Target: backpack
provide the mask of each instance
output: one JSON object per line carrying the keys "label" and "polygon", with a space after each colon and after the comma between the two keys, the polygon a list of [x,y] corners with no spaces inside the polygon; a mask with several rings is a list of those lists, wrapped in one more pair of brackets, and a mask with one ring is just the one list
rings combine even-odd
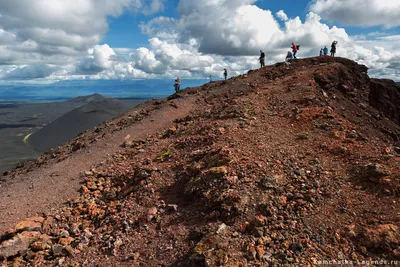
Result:
{"label": "backpack", "polygon": [[300,45],[299,45],[296,46],[298,51],[300,49]]}

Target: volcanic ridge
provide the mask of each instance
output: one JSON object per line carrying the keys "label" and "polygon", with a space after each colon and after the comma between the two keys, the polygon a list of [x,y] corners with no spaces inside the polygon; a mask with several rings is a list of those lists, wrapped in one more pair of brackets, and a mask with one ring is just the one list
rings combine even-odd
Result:
{"label": "volcanic ridge", "polygon": [[[279,63],[228,80],[209,83],[197,88],[189,88],[165,99],[149,101],[114,119],[99,125],[92,131],[87,131],[65,144],[16,170],[6,173],[0,188],[0,209],[4,220],[0,227],[0,257],[6,266],[268,266],[343,264],[348,263],[364,265],[372,261],[394,266],[400,261],[400,88],[393,81],[369,79],[366,67],[344,58],[319,57],[297,60],[292,67]],[[36,184],[17,199],[10,200],[18,190],[27,180]],[[59,199],[50,206],[42,204],[54,198]],[[21,220],[29,212],[33,217]],[[39,185],[30,177],[38,177]],[[49,188],[46,181],[54,181]]]}

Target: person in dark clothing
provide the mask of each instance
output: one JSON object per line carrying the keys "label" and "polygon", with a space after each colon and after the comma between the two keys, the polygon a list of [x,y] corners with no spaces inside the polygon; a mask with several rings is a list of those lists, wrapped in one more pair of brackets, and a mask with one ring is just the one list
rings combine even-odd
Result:
{"label": "person in dark clothing", "polygon": [[285,63],[287,66],[291,65],[291,61],[293,60],[293,56],[291,51],[288,51],[288,52],[285,59]]}
{"label": "person in dark clothing", "polygon": [[224,69],[224,74],[223,72],[225,80],[227,80],[227,76],[228,74],[226,69]]}
{"label": "person in dark clothing", "polygon": [[321,47],[319,55],[320,56],[324,55],[323,54],[323,49]]}
{"label": "person in dark clothing", "polygon": [[333,44],[332,42],[330,53],[331,51],[331,56],[334,57],[336,52],[336,46],[338,42],[337,41],[333,41]]}
{"label": "person in dark clothing", "polygon": [[261,68],[264,67],[265,67],[265,54],[261,49],[260,52],[260,59],[259,57]]}
{"label": "person in dark clothing", "polygon": [[174,85],[175,89],[176,92],[180,91],[180,78],[178,77],[175,81]]}

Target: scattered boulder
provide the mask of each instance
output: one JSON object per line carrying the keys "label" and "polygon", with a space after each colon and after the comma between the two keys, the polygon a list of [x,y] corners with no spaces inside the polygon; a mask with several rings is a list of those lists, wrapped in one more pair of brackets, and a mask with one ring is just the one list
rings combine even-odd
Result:
{"label": "scattered boulder", "polygon": [[381,178],[387,176],[388,176],[388,174],[383,168],[380,164],[373,163],[369,163],[365,168],[366,172],[366,175],[370,178]]}
{"label": "scattered boulder", "polygon": [[76,141],[76,142],[72,144],[72,151],[74,152],[81,149],[85,147],[85,143],[81,141]]}
{"label": "scattered boulder", "polygon": [[268,175],[270,176],[266,176],[260,180],[260,186],[264,189],[272,189],[276,187],[277,183],[277,176]]}
{"label": "scattered boulder", "polygon": [[400,245],[400,234],[399,227],[395,225],[391,224],[384,224],[373,228],[367,228],[362,230],[358,235],[361,245],[365,247],[370,250],[382,250],[388,252],[398,248]]}
{"label": "scattered boulder", "polygon": [[64,246],[59,244],[55,244],[52,248],[52,254],[57,257],[57,256],[61,256],[62,255],[65,248]]}
{"label": "scattered boulder", "polygon": [[0,244],[0,259],[5,259],[19,255],[28,249],[30,245],[34,242],[39,238],[41,234],[39,232],[33,231],[28,231],[18,234],[14,237],[8,240],[4,241]]}
{"label": "scattered boulder", "polygon": [[121,146],[121,147],[126,148],[132,147],[133,146],[133,142],[130,140],[125,140]]}
{"label": "scattered boulder", "polygon": [[228,172],[227,167],[225,166],[221,166],[219,167],[215,167],[211,168],[208,170],[208,174],[214,176],[223,176],[227,174]]}
{"label": "scattered boulder", "polygon": [[147,214],[147,221],[150,222],[154,219],[152,218],[155,218],[158,212],[158,209],[156,207],[152,207],[148,209]]}
{"label": "scattered boulder", "polygon": [[[237,240],[231,236],[235,235],[234,234],[234,230],[230,227],[223,224],[216,227],[217,229],[216,231],[212,231],[202,238],[200,242],[198,242],[194,249],[192,258],[196,258],[199,263],[205,266],[241,266],[239,262],[241,261],[243,263],[241,253],[237,253]],[[262,258],[263,254],[263,250],[260,246],[258,249],[258,257]],[[186,265],[189,266],[200,266],[198,265]],[[257,251],[256,256],[257,258]]]}
{"label": "scattered boulder", "polygon": [[70,237],[66,237],[64,238],[60,238],[59,243],[60,244],[64,246],[64,247],[70,245],[74,240],[74,238]]}
{"label": "scattered boulder", "polygon": [[41,231],[43,223],[45,219],[42,217],[31,217],[33,218],[28,218],[16,224],[18,225],[15,226],[15,230],[16,232],[31,231]]}
{"label": "scattered boulder", "polygon": [[298,254],[302,252],[304,248],[302,243],[296,242],[295,244],[294,242],[291,246],[291,250],[296,254]]}
{"label": "scattered boulder", "polygon": [[169,210],[176,212],[178,211],[178,205],[174,204],[168,204],[167,207]]}
{"label": "scattered boulder", "polygon": [[171,127],[164,131],[163,135],[162,133],[162,138],[166,138],[170,137],[176,133],[177,132],[177,128],[178,127],[175,126]]}
{"label": "scattered boulder", "polygon": [[38,239],[30,245],[30,249],[35,252],[51,249],[52,245],[51,239],[50,236],[43,234],[44,235],[40,235]]}

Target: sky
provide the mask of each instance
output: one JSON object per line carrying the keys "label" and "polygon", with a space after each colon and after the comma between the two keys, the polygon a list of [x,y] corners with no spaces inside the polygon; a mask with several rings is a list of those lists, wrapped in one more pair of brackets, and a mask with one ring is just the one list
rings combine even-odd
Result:
{"label": "sky", "polygon": [[338,41],[337,56],[349,58],[369,67],[369,76],[400,81],[400,0],[394,0],[253,0],[76,0],[0,0],[0,83],[20,81],[31,82],[50,82],[64,80],[103,79],[170,79],[176,77],[191,79],[222,76],[223,68],[227,69],[230,76],[241,74],[258,67],[259,50],[263,50],[267,57],[267,65],[283,61],[292,41],[300,45],[299,58],[317,56],[320,49],[331,44],[333,40]]}

